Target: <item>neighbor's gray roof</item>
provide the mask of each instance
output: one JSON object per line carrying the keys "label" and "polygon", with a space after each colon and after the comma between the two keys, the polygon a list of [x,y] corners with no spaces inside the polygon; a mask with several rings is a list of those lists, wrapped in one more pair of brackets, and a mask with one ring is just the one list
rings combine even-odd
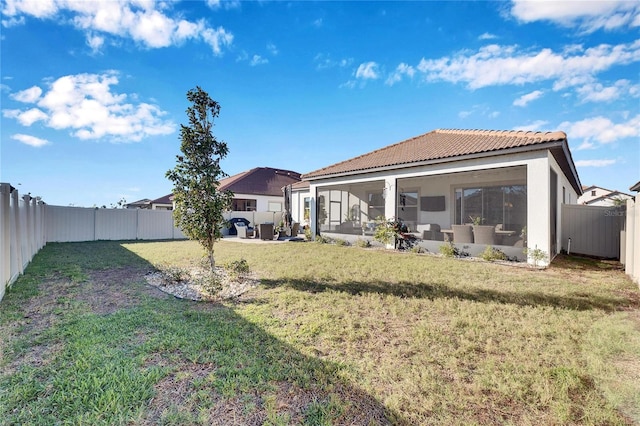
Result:
{"label": "neighbor's gray roof", "polygon": [[375,171],[377,169],[397,168],[435,161],[455,161],[460,157],[494,152],[498,154],[520,148],[535,150],[536,149],[549,148],[567,176],[572,180],[572,186],[581,195],[582,189],[568,147],[566,134],[560,131],[552,132],[473,130],[439,129],[371,152],[303,175],[303,180]]}

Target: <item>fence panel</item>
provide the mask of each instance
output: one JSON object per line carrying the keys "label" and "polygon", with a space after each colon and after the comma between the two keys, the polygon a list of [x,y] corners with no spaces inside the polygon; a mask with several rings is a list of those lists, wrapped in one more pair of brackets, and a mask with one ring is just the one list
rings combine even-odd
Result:
{"label": "fence panel", "polygon": [[92,241],[96,239],[96,228],[95,224],[96,214],[96,210],[90,208],[55,206],[46,206],[46,216],[45,220],[46,226],[47,242],[71,242]]}
{"label": "fence panel", "polygon": [[138,221],[137,220],[137,211],[134,209],[95,209],[95,224],[96,228],[95,235],[95,240],[135,240],[137,236]]}
{"label": "fence panel", "polygon": [[137,238],[143,240],[155,240],[181,238],[183,237],[174,237],[175,233],[173,223],[173,211],[151,210],[137,210],[138,216],[138,233]]}
{"label": "fence panel", "polygon": [[[562,248],[573,253],[606,258],[620,259],[620,236],[624,226],[626,208],[622,207],[612,207],[573,205],[563,204],[562,209]],[[569,238],[571,242],[569,248]]]}

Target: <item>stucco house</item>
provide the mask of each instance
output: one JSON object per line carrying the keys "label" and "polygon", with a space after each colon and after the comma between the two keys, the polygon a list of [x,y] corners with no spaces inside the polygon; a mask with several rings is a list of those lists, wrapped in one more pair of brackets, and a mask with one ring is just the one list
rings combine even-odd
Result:
{"label": "stucco house", "polygon": [[627,199],[632,199],[634,196],[615,190],[611,190],[593,185],[587,187],[583,187],[583,194],[578,199],[578,204],[597,206],[614,206],[616,203],[625,204]]}
{"label": "stucco house", "polygon": [[293,204],[294,220],[300,220],[305,207],[299,200],[307,199],[312,232],[347,239],[370,238],[373,233],[375,219],[380,216],[399,219],[421,238],[420,245],[435,253],[445,240],[452,240],[456,246],[472,255],[477,254],[486,248],[486,241],[472,230],[470,235],[453,235],[459,225],[475,223],[491,229],[491,244],[509,254],[525,260],[524,248],[543,250],[546,258],[540,263],[548,263],[559,252],[561,231],[561,203],[576,203],[583,191],[564,132],[542,132],[439,129],[305,174],[301,177],[310,186],[306,190],[300,185],[298,191],[292,191]]}

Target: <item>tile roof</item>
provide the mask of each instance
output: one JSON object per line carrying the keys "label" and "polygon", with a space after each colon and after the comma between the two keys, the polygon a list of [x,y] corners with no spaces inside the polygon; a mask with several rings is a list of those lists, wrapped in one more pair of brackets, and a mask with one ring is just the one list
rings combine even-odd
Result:
{"label": "tile roof", "polygon": [[220,190],[230,190],[235,193],[244,194],[278,196],[283,196],[282,188],[286,186],[300,181],[300,173],[288,170],[270,168],[268,167],[258,167],[220,180]]}
{"label": "tile roof", "polygon": [[550,142],[566,142],[567,135],[562,131],[550,132],[469,130],[443,129],[438,129],[433,131],[368,153],[303,175],[303,179],[317,178],[334,175],[349,174],[381,168],[409,165],[417,163],[439,160],[455,159],[462,156],[500,151],[523,147],[531,147]]}

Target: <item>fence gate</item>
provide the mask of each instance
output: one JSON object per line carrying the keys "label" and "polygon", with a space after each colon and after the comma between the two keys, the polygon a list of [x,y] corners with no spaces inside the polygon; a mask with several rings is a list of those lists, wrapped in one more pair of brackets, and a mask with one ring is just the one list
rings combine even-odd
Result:
{"label": "fence gate", "polygon": [[[621,234],[625,227],[626,206],[614,207],[575,205],[562,204],[562,248],[572,253],[620,260]],[[571,242],[569,247],[569,238]]]}

